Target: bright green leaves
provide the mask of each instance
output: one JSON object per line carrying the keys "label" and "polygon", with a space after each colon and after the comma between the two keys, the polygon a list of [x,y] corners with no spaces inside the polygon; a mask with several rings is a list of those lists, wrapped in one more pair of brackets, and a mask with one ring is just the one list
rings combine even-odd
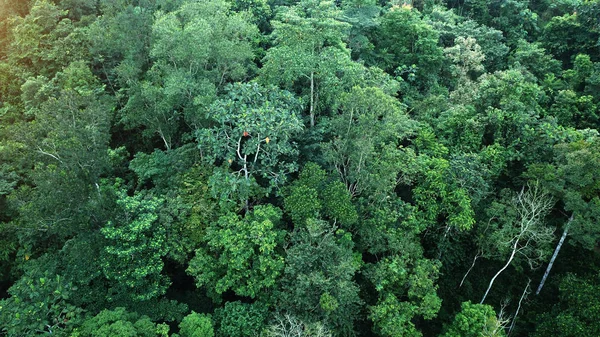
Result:
{"label": "bright green leaves", "polygon": [[416,329],[412,321],[414,317],[421,316],[426,319],[433,319],[439,310],[442,302],[436,293],[437,288],[435,284],[439,271],[440,266],[439,262],[428,260],[417,254],[413,257],[398,255],[393,255],[384,259],[373,265],[369,265],[365,273],[379,294],[379,299],[376,305],[370,307],[370,313],[369,317],[375,324],[375,330],[380,332],[382,336],[421,336],[420,332]]}
{"label": "bright green leaves", "polygon": [[271,87],[262,87],[256,84],[236,84],[228,87],[228,94],[212,105],[207,116],[210,122],[211,128],[196,130],[196,136],[202,156],[208,163],[223,163],[230,166],[234,170],[233,175],[242,178],[247,182],[251,177],[256,179],[263,178],[269,181],[268,192],[272,188],[282,185],[286,180],[286,175],[296,170],[295,158],[298,153],[292,137],[302,130],[302,124],[298,116],[300,105],[291,93]]}
{"label": "bright green leaves", "polygon": [[214,224],[207,229],[205,238],[207,247],[196,250],[196,255],[189,263],[188,273],[195,278],[197,286],[206,286],[209,294],[217,299],[219,295],[229,290],[234,291],[237,295],[255,298],[261,296],[263,292],[273,287],[284,266],[284,259],[279,250],[278,246],[282,243],[284,232],[276,228],[282,214],[280,210],[271,206],[257,206],[243,218],[233,214],[224,215]]}
{"label": "bright green leaves", "polygon": [[[31,336],[40,333],[46,334],[59,333],[70,330],[78,321],[82,310],[69,303],[69,298],[74,290],[72,284],[65,281],[63,277],[47,271],[42,272],[39,265],[35,265],[34,268],[27,268],[25,275],[18,280],[7,292],[12,296],[0,301],[0,332],[4,332],[9,337]],[[31,263],[40,263],[36,261]]]}
{"label": "bright green leaves", "polygon": [[214,331],[212,321],[210,315],[200,314],[196,313],[192,311],[192,312],[183,319],[179,325],[180,331],[179,333],[181,337],[214,337]]}
{"label": "bright green leaves", "polygon": [[267,306],[259,302],[248,304],[237,301],[235,302],[229,302],[225,303],[224,307],[216,310],[215,315],[215,319],[217,322],[217,336],[228,337],[251,337],[259,335],[263,328],[268,314]]}
{"label": "bright green leaves", "polygon": [[317,190],[301,184],[297,184],[291,188],[291,193],[284,199],[285,203],[285,210],[290,213],[293,223],[297,225],[303,224],[307,219],[316,218],[321,210],[322,207]]}
{"label": "bright green leaves", "polygon": [[85,321],[83,325],[74,332],[73,337],[168,337],[169,327],[165,324],[157,324],[152,322],[149,317],[140,315],[134,312],[127,312],[123,307],[119,307],[113,310],[104,310],[97,315]]}
{"label": "bright green leaves", "polygon": [[137,194],[132,197],[128,196],[124,190],[116,190],[118,210],[116,220],[108,222],[100,231],[108,241],[103,255],[102,268],[104,275],[110,280],[116,283],[115,287],[126,293],[135,300],[147,300],[164,294],[168,285],[168,281],[161,273],[163,266],[162,258],[168,253],[165,224],[160,222],[157,214],[164,200],[153,197],[146,197],[141,194]]}
{"label": "bright green leaves", "polygon": [[379,299],[376,305],[370,307],[369,317],[375,325],[374,329],[382,336],[396,337],[407,336],[422,336],[413,323],[414,317],[421,316],[426,319],[431,319],[435,317],[441,305],[441,301],[436,294],[437,287],[435,283],[439,270],[440,264],[421,257],[412,262],[404,256],[396,255],[386,258],[377,263],[368,267],[366,274],[379,294]]}
{"label": "bright green leaves", "polygon": [[350,199],[352,197],[343,183],[334,180],[328,179],[325,171],[316,164],[312,163],[307,163],[303,169],[298,180],[294,182],[284,200],[284,206],[286,211],[290,214],[295,225],[299,226],[303,226],[308,219],[317,219],[323,216],[334,222],[339,222],[342,227],[347,228],[355,224],[358,219],[358,215]]}
{"label": "bright green leaves", "polygon": [[461,306],[461,311],[455,316],[454,320],[447,330],[441,337],[500,337],[505,336],[504,330],[500,320],[496,316],[494,310],[491,306],[482,304],[471,304],[471,302],[464,302]]}

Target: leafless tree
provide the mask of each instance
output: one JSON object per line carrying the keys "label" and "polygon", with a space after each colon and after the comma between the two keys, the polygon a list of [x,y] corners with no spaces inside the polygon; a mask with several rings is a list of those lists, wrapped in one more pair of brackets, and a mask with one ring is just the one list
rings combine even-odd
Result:
{"label": "leafless tree", "polygon": [[506,234],[505,239],[499,244],[509,247],[510,254],[504,266],[493,276],[483,297],[480,303],[484,302],[497,277],[510,266],[516,256],[524,258],[532,269],[536,267],[540,263],[544,256],[544,250],[538,248],[552,241],[553,237],[553,230],[543,225],[543,220],[553,205],[553,201],[536,183],[527,189],[523,188],[512,200],[516,213],[516,217],[512,224],[504,224]]}

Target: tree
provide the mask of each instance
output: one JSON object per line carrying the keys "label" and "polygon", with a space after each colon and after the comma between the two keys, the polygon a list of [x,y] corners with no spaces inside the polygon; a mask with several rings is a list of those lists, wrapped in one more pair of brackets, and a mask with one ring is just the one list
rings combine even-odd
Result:
{"label": "tree", "polygon": [[530,186],[527,190],[523,189],[513,197],[511,202],[513,206],[508,208],[499,204],[492,208],[492,214],[498,221],[502,221],[502,227],[492,235],[492,240],[504,254],[509,254],[506,264],[493,276],[483,297],[480,304],[484,302],[494,282],[499,275],[510,266],[516,256],[520,255],[525,258],[530,267],[534,268],[546,254],[545,246],[553,239],[552,230],[543,224],[544,218],[555,202],[537,185]]}
{"label": "tree", "polygon": [[[298,93],[308,104],[310,127],[315,126],[317,113],[323,110],[334,101],[336,93],[340,92],[346,72],[352,72],[353,65],[350,59],[349,52],[343,42],[349,25],[336,19],[340,14],[333,1],[315,0],[305,0],[292,7],[282,8],[276,19],[272,21],[273,27],[274,46],[267,50],[261,71],[260,80],[265,83],[279,85],[288,90],[299,88]],[[338,70],[344,71],[340,77]]]}
{"label": "tree", "polygon": [[299,178],[292,183],[287,189],[284,201],[284,208],[290,215],[296,227],[304,227],[308,220],[324,218],[339,224],[343,228],[347,229],[356,224],[358,217],[357,211],[352,203],[350,194],[345,185],[336,179],[331,179],[321,167],[314,163],[309,162],[303,168],[300,173]]}
{"label": "tree", "polygon": [[374,324],[374,329],[379,335],[392,337],[409,336],[423,336],[417,329],[414,323],[415,318],[421,316],[426,319],[431,319],[435,317],[441,306],[441,301],[436,293],[437,287],[434,283],[439,269],[439,263],[416,256],[411,259],[398,254],[387,257],[381,260],[366,271],[370,281],[379,295],[377,303],[369,308],[369,318]]}
{"label": "tree", "polygon": [[[19,210],[20,216],[14,220],[23,234],[23,241],[36,246],[37,240],[49,242],[59,245],[67,238],[83,229],[87,229],[91,224],[100,225],[103,220],[93,216],[98,200],[98,187],[100,176],[110,171],[109,145],[112,102],[84,62],[74,62],[60,72],[51,81],[42,77],[31,78],[22,86],[24,106],[28,114],[35,117],[34,121],[18,125],[21,132],[14,134],[11,144],[20,152],[19,157],[13,158],[17,168],[27,162],[30,168],[27,173],[27,183],[21,185],[9,198],[14,208]],[[44,238],[39,237],[43,232]]]}
{"label": "tree", "polygon": [[224,307],[220,308],[215,311],[215,319],[217,323],[217,336],[230,337],[250,337],[258,335],[262,332],[268,314],[266,306],[260,302],[249,304],[237,301],[235,302],[229,302],[225,303]]}
{"label": "tree", "polygon": [[415,84],[418,89],[424,91],[433,87],[437,84],[440,71],[444,61],[443,49],[438,45],[439,35],[422,17],[418,11],[407,6],[395,6],[382,16],[380,26],[374,34],[374,43],[376,51],[376,64],[390,74],[397,76],[403,76],[403,79]]}
{"label": "tree", "polygon": [[397,184],[397,177],[399,169],[398,160],[401,151],[397,145],[414,132],[415,125],[406,114],[402,106],[392,97],[379,88],[372,87],[366,88],[355,87],[348,93],[341,96],[339,107],[340,113],[332,117],[330,122],[331,126],[332,140],[322,145],[325,159],[337,172],[353,197],[365,193],[374,200],[381,200],[391,193]]}
{"label": "tree", "polygon": [[452,47],[456,39],[460,37],[475,39],[485,57],[483,64],[487,72],[492,72],[504,69],[509,48],[506,44],[506,39],[503,35],[502,31],[495,29],[489,26],[480,24],[476,21],[479,17],[470,18],[457,14],[456,11],[446,9],[440,6],[436,6],[428,16],[432,26],[440,35],[440,44],[444,47]]}
{"label": "tree", "polygon": [[56,274],[48,257],[42,257],[35,261],[27,261],[25,274],[8,289],[9,297],[0,301],[0,332],[5,333],[7,337],[28,336],[43,334],[56,334],[67,333],[81,321],[82,309],[70,304],[70,297],[74,292],[73,285],[65,280],[61,275]]}
{"label": "tree", "polygon": [[196,130],[196,136],[202,156],[209,164],[222,163],[238,170],[234,174],[242,177],[245,184],[249,186],[251,178],[263,178],[269,181],[268,191],[283,184],[286,179],[286,175],[296,170],[295,158],[298,153],[292,137],[302,129],[302,124],[298,116],[299,112],[299,103],[291,93],[271,87],[263,87],[255,84],[236,84],[227,87],[228,95],[215,102],[211,107],[207,116],[210,122],[210,127]]}
{"label": "tree", "polygon": [[107,223],[100,231],[107,241],[102,256],[102,270],[107,279],[112,281],[117,293],[121,293],[137,301],[152,299],[164,294],[169,284],[168,279],[161,273],[164,265],[162,258],[167,255],[168,249],[166,239],[167,233],[166,224],[162,223],[157,214],[164,201],[156,197],[137,194],[131,197],[126,194],[126,190],[117,185],[114,189],[118,210],[115,218]]}
{"label": "tree", "polygon": [[360,266],[359,256],[353,253],[353,244],[350,234],[331,226],[322,220],[308,219],[305,225],[295,230],[291,235],[290,242],[291,246],[286,249],[286,266],[280,283],[282,288],[275,294],[278,302],[277,307],[306,322],[321,322],[337,333],[343,335],[352,335],[354,328],[354,321],[361,303],[358,293],[359,289],[352,279]]}
{"label": "tree", "polygon": [[447,330],[441,337],[500,337],[505,336],[504,329],[506,322],[502,317],[497,317],[492,306],[481,304],[471,304],[471,302],[463,302],[461,305],[461,310],[455,317],[451,325],[447,326]]}
{"label": "tree", "polygon": [[76,329],[72,336],[77,337],[146,337],[167,337],[169,328],[166,324],[157,324],[152,322],[148,316],[141,316],[134,312],[127,312],[123,307],[119,307],[112,310],[105,309],[97,315],[86,320],[80,328]]}
{"label": "tree", "polygon": [[265,335],[268,337],[330,337],[333,335],[322,323],[308,324],[288,314],[283,315],[277,315],[273,321],[266,330]]}
{"label": "tree", "polygon": [[192,312],[184,318],[179,325],[180,331],[179,333],[181,337],[214,337],[214,332],[212,320],[210,315],[199,314],[192,311]]}
{"label": "tree", "polygon": [[29,13],[23,17],[17,16],[11,19],[11,38],[6,50],[7,60],[11,66],[18,68],[20,84],[29,77],[41,75],[50,78],[73,61],[81,61],[88,58],[86,43],[82,29],[76,26],[67,16],[68,11],[62,10],[50,1],[40,0],[32,3]]}
{"label": "tree", "polygon": [[561,212],[570,218],[564,222],[562,235],[557,245],[555,251],[536,293],[539,294],[557,256],[567,236],[575,243],[586,249],[594,249],[600,234],[596,229],[595,225],[600,215],[600,202],[597,178],[595,174],[600,160],[597,153],[598,139],[596,135],[586,139],[584,134],[580,132],[575,135],[578,139],[571,142],[559,144],[554,147],[555,154],[553,163],[532,165],[529,170],[528,175],[541,180],[542,182],[563,205]]}
{"label": "tree", "polygon": [[543,46],[565,64],[570,64],[572,57],[580,53],[589,54],[597,53],[597,41],[600,36],[598,33],[588,29],[581,24],[579,17],[575,12],[553,17],[543,28],[542,35]]}
{"label": "tree", "polygon": [[187,272],[195,278],[197,287],[205,286],[210,296],[218,300],[220,295],[229,290],[240,296],[246,296],[252,298],[258,298],[275,285],[278,276],[282,273],[284,266],[284,258],[281,253],[279,247],[282,243],[284,231],[276,228],[282,216],[281,211],[270,205],[265,206],[257,206],[243,218],[232,213],[221,216],[218,221],[207,228],[205,239],[206,247],[197,249],[195,257],[190,260]]}
{"label": "tree", "polygon": [[578,277],[572,274],[568,274],[560,283],[559,292],[559,301],[550,311],[538,316],[536,329],[533,336],[545,336],[549,334],[560,337],[574,336],[592,336],[600,333],[600,326],[597,319],[600,314],[600,304],[596,295],[599,288],[599,280],[597,276],[587,277]]}
{"label": "tree", "polygon": [[246,75],[253,57],[252,41],[258,33],[256,28],[243,13],[231,13],[228,2],[221,1],[195,1],[185,2],[175,11],[158,15],[152,27],[154,42],[150,51],[150,56],[154,62],[143,80],[131,83],[129,91],[129,99],[122,112],[121,122],[129,128],[144,127],[144,132],[149,136],[158,135],[167,150],[180,143],[180,137],[185,130],[184,125],[194,128],[202,126],[203,116],[200,112],[208,107],[214,100],[217,94],[228,82],[243,79]]}

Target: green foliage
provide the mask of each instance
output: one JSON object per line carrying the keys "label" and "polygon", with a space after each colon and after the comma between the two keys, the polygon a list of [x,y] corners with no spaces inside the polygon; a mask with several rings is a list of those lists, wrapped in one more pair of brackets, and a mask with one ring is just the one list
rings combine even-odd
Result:
{"label": "green foliage", "polygon": [[[400,77],[409,82],[415,83],[415,87],[425,90],[435,85],[438,80],[439,73],[445,60],[442,48],[438,45],[439,33],[423,19],[418,11],[407,6],[400,7],[396,6],[383,15],[380,25],[375,33],[374,41],[377,58],[376,64],[389,73]],[[415,71],[407,71],[412,67]]]}
{"label": "green foliage", "polygon": [[548,188],[564,205],[564,210],[574,215],[574,219],[571,234],[572,238],[579,244],[588,249],[593,249],[599,237],[595,225],[600,214],[600,199],[598,195],[600,185],[596,174],[600,159],[597,148],[599,143],[598,137],[594,136],[587,139],[578,140],[568,143],[559,144],[555,146],[555,163],[533,165],[527,175],[541,180]]}
{"label": "green foliage", "polygon": [[495,314],[494,310],[491,306],[482,304],[471,304],[471,302],[464,302],[461,306],[461,311],[455,316],[454,320],[442,337],[479,337],[483,336],[490,337],[500,337],[505,336],[503,328]]}
{"label": "green foliage", "polygon": [[[596,0],[335,0],[0,0],[0,298],[0,334],[10,336],[272,336],[411,336],[596,335],[597,256],[583,253],[596,249],[600,236],[600,156],[598,125],[600,118],[600,2]],[[542,275],[533,269],[546,261],[561,229],[566,238],[543,293],[528,297],[520,285]],[[470,304],[484,292],[496,305],[509,298],[497,319],[490,306]]]}
{"label": "green foliage", "polygon": [[216,299],[224,292],[231,290],[240,296],[255,298],[260,296],[273,287],[284,266],[284,259],[280,252],[278,247],[282,242],[284,232],[276,228],[282,215],[280,210],[272,206],[257,206],[243,218],[233,214],[222,215],[218,221],[207,228],[205,237],[206,247],[196,250],[196,255],[189,263],[187,272],[195,278],[197,286],[206,286],[209,294]]}
{"label": "green foliage", "polygon": [[[336,94],[342,91],[346,77],[350,75],[355,67],[352,62],[344,41],[349,25],[336,19],[340,14],[333,1],[317,0],[307,0],[290,7],[283,7],[272,22],[274,29],[272,35],[275,45],[267,50],[260,74],[260,80],[265,83],[278,85],[288,90],[298,88],[297,92],[309,108],[310,125],[314,127],[317,112],[326,111],[328,106],[334,102]],[[344,69],[343,73],[337,72]]]}
{"label": "green foliage", "polygon": [[454,45],[454,41],[459,37],[470,38],[474,38],[485,56],[483,63],[487,72],[492,72],[500,70],[504,67],[509,50],[502,32],[489,26],[479,24],[474,19],[458,15],[455,11],[448,10],[438,6],[433,9],[428,15],[431,25],[440,33],[440,43],[445,47],[450,47]]}
{"label": "green foliage", "polygon": [[286,211],[290,214],[295,225],[300,226],[305,224],[308,219],[317,219],[323,216],[345,227],[350,227],[356,223],[358,219],[358,215],[351,201],[351,195],[344,184],[335,180],[328,179],[326,173],[321,167],[314,163],[309,162],[303,168],[298,179],[288,189],[289,193],[284,197],[284,206]]}
{"label": "green foliage", "polygon": [[415,125],[404,112],[402,106],[392,97],[379,88],[361,88],[355,87],[352,91],[341,96],[340,114],[331,118],[332,140],[323,145],[324,158],[338,173],[352,195],[359,195],[363,193],[370,196],[374,201],[381,200],[392,193],[396,185],[397,175],[400,170],[399,156],[401,152],[397,145],[414,131]]}
{"label": "green foliage", "polygon": [[86,320],[81,327],[75,330],[72,337],[153,337],[167,337],[169,328],[166,324],[157,324],[153,322],[146,316],[141,316],[136,313],[127,311],[123,308],[118,307],[113,310],[104,310],[97,315]]}
{"label": "green foliage", "polygon": [[350,233],[332,227],[323,221],[311,219],[307,221],[306,226],[296,230],[291,235],[291,247],[287,249],[286,266],[282,278],[280,291],[276,297],[278,301],[277,307],[286,311],[306,322],[315,322],[319,321],[329,326],[342,335],[351,335],[354,330],[354,324],[358,307],[361,301],[358,295],[358,287],[352,279],[360,266],[360,257],[353,253],[353,244]]}
{"label": "green foliage", "polygon": [[212,127],[196,130],[196,137],[203,156],[208,163],[224,162],[238,171],[231,174],[243,176],[246,181],[251,177],[269,179],[269,189],[279,186],[285,182],[287,174],[296,170],[295,156],[297,156],[297,150],[293,141],[293,136],[303,129],[299,116],[299,103],[291,93],[272,87],[263,87],[255,84],[237,84],[229,86],[227,95],[212,105],[207,116]]}
{"label": "green foliage", "polygon": [[217,322],[217,337],[250,337],[259,335],[263,328],[267,317],[267,309],[265,305],[259,302],[248,304],[237,301],[238,302],[229,302],[225,303],[224,307],[215,311],[215,319]]}
{"label": "green foliage", "polygon": [[9,337],[58,334],[67,333],[81,320],[82,309],[71,304],[70,298],[76,289],[60,275],[56,274],[51,270],[43,270],[44,264],[49,262],[47,257],[36,261],[28,261],[25,274],[8,289],[9,297],[0,301],[0,332],[4,333]]}
{"label": "green foliage", "polygon": [[435,283],[438,276],[440,265],[438,261],[425,259],[422,255],[422,251],[418,249],[404,250],[397,254],[388,256],[374,264],[366,266],[364,273],[374,289],[378,294],[377,302],[369,307],[369,318],[374,324],[374,330],[382,336],[420,336],[423,334],[415,327],[414,318],[419,317],[430,320],[436,316],[441,306],[441,299],[436,295],[437,287]]}
{"label": "green foliage", "polygon": [[598,33],[588,29],[580,21],[579,16],[575,13],[568,13],[561,16],[555,16],[543,27],[542,37],[543,45],[554,55],[560,60],[564,62],[570,62],[572,57],[580,53],[588,53],[597,52],[597,46],[595,42],[600,36]]}
{"label": "green foliage", "polygon": [[201,125],[204,119],[197,109],[206,108],[216,97],[217,91],[223,88],[227,82],[244,79],[253,57],[252,43],[257,34],[257,28],[248,21],[247,15],[230,12],[228,1],[219,1],[197,1],[184,2],[178,10],[168,13],[159,12],[152,27],[153,43],[149,53],[154,62],[143,80],[130,83],[129,99],[123,111],[121,122],[129,128],[144,127],[144,133],[148,136],[159,136],[167,150],[180,144],[183,122],[197,127]]}
{"label": "green foliage", "polygon": [[88,56],[86,48],[87,44],[83,30],[75,27],[74,23],[67,17],[67,11],[59,8],[50,1],[40,0],[32,2],[28,15],[11,17],[8,22],[11,28],[11,37],[10,42],[6,48],[9,64],[19,68],[19,77],[23,80],[31,76],[43,75],[50,78],[63,67],[67,66],[72,61],[86,60]]}
{"label": "green foliage", "polygon": [[600,317],[600,304],[596,296],[599,285],[597,276],[589,279],[579,278],[572,274],[565,277],[560,284],[560,300],[553,310],[538,317],[538,324],[534,336],[544,336],[550,333],[558,337],[589,335],[591,336],[600,333],[600,326],[598,323],[598,317]]}
{"label": "green foliage", "polygon": [[183,319],[179,325],[181,337],[214,337],[214,333],[213,324],[210,315],[199,314],[192,311],[192,313],[188,315]]}
{"label": "green foliage", "polygon": [[115,283],[115,287],[120,292],[126,293],[135,300],[147,300],[164,294],[168,285],[168,281],[161,273],[163,266],[162,258],[167,254],[168,248],[166,241],[167,230],[164,223],[159,222],[158,211],[165,200],[141,194],[137,194],[132,197],[128,196],[126,191],[115,185],[116,204],[119,209],[116,219],[108,222],[100,231],[107,240],[102,257],[102,269],[105,276]]}

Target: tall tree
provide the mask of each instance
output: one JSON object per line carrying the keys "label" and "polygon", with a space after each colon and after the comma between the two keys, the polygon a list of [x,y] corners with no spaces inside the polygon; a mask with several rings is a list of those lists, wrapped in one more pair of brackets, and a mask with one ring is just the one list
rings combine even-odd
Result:
{"label": "tall tree", "polygon": [[245,78],[254,56],[252,44],[258,30],[244,13],[231,13],[228,2],[222,1],[197,1],[184,2],[177,10],[167,13],[160,13],[156,18],[152,27],[153,43],[149,53],[154,62],[142,81],[135,81],[129,85],[129,99],[122,112],[121,122],[129,128],[143,127],[145,133],[149,136],[158,136],[167,150],[180,144],[182,133],[202,125],[203,117],[202,113],[215,98],[217,93],[229,82]]}
{"label": "tall tree", "polygon": [[189,263],[187,272],[195,278],[197,286],[206,286],[207,293],[217,301],[225,291],[232,290],[236,295],[254,298],[265,296],[268,291],[273,288],[284,267],[284,258],[280,251],[280,247],[283,242],[284,231],[277,228],[282,215],[281,210],[269,205],[256,207],[243,218],[235,214],[222,215],[218,221],[207,228],[205,238],[206,246],[196,250],[196,255]]}
{"label": "tall tree", "polygon": [[260,79],[266,83],[278,85],[289,90],[294,90],[307,102],[310,126],[315,126],[317,113],[325,110],[334,100],[343,85],[343,79],[354,66],[350,59],[349,51],[344,43],[349,25],[336,19],[340,13],[333,1],[315,0],[303,0],[293,7],[281,8],[276,18],[272,23],[274,28],[272,35],[274,39],[274,46],[268,49],[264,59]]}

